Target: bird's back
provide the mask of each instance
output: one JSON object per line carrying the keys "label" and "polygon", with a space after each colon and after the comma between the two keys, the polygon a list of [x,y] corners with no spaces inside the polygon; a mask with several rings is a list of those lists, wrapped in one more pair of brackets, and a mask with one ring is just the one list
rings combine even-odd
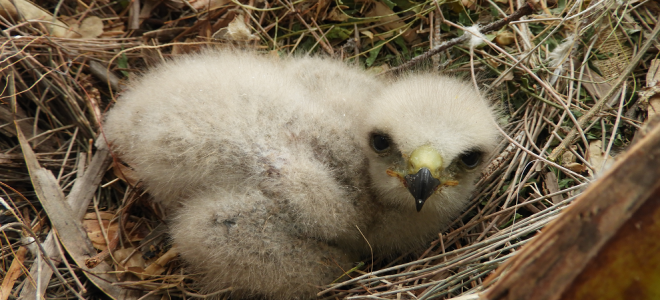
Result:
{"label": "bird's back", "polygon": [[[287,207],[284,211],[302,224],[303,233],[330,239],[353,227],[348,221],[357,217],[359,206],[365,206],[366,193],[369,179],[359,174],[366,168],[364,156],[354,138],[353,121],[361,112],[360,99],[353,99],[345,105],[336,105],[344,99],[333,92],[324,93],[313,83],[300,78],[319,77],[325,90],[335,83],[348,94],[352,86],[363,85],[349,77],[335,78],[333,73],[318,69],[319,65],[334,68],[334,62],[326,61],[308,69],[319,59],[284,61],[269,57],[237,52],[212,52],[189,56],[169,62],[145,74],[124,94],[107,116],[104,130],[115,151],[136,170],[138,177],[145,182],[151,194],[167,207],[208,189],[220,187],[233,192],[240,192],[246,187],[255,187]],[[364,79],[375,85],[376,80]],[[306,62],[296,67],[294,62]]]}

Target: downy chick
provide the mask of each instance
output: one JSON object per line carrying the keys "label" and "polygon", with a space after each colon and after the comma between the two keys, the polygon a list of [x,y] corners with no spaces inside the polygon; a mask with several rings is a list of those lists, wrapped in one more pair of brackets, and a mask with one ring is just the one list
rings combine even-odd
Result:
{"label": "downy chick", "polygon": [[318,286],[332,282],[362,256],[369,253],[368,246],[358,229],[362,231],[378,255],[387,255],[421,246],[446,226],[464,207],[484,158],[493,150],[498,138],[492,110],[476,91],[458,80],[432,75],[416,75],[405,77],[387,86],[361,71],[327,59],[303,58],[280,60],[239,52],[222,52],[192,55],[169,62],[143,76],[106,116],[105,133],[117,153],[134,168],[155,199],[167,207],[172,218],[171,234],[183,258],[194,273],[199,273],[202,290],[210,292],[232,286],[236,297],[259,296],[276,299],[306,299],[314,296]]}

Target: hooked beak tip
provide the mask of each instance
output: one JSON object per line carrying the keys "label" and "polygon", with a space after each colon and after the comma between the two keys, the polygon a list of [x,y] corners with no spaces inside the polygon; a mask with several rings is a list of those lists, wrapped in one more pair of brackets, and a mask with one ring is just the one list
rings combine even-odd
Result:
{"label": "hooked beak tip", "polygon": [[425,200],[421,199],[417,199],[416,202],[416,208],[417,212],[420,212],[425,202]]}
{"label": "hooked beak tip", "polygon": [[426,200],[435,192],[437,188],[440,184],[440,180],[432,176],[431,171],[427,168],[422,168],[415,174],[405,176],[406,183],[409,191],[415,199],[415,203],[417,211],[420,212]]}

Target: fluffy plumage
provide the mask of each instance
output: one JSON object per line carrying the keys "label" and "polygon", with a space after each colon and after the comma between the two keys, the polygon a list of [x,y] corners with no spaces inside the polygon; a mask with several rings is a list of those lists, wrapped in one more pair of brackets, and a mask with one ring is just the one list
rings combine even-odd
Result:
{"label": "fluffy plumage", "polygon": [[432,75],[407,76],[393,83],[381,82],[361,71],[328,59],[304,58],[279,60],[247,53],[221,52],[189,56],[166,63],[145,75],[126,92],[107,116],[104,131],[115,152],[134,168],[152,195],[168,209],[172,218],[171,233],[183,258],[195,273],[199,273],[203,289],[208,292],[233,285],[236,297],[259,296],[284,299],[313,297],[319,285],[330,283],[362,256],[369,254],[368,246],[356,227],[363,232],[377,255],[387,255],[421,246],[445,227],[464,207],[485,156],[494,149],[498,134],[493,127],[494,113],[478,93],[458,80]]}

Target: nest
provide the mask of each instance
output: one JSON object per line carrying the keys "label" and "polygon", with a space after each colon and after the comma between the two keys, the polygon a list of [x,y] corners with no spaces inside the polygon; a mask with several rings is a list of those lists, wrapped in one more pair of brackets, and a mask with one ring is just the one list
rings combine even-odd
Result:
{"label": "nest", "polygon": [[496,282],[500,273],[494,271],[571,204],[585,186],[605,169],[629,146],[648,117],[660,109],[658,95],[658,35],[660,7],[656,1],[561,1],[509,1],[491,0],[429,1],[390,0],[376,1],[239,1],[217,0],[52,1],[0,0],[1,51],[0,158],[1,300],[40,295],[48,299],[120,296],[124,299],[229,297],[231,288],[203,296],[197,292],[193,274],[187,274],[163,231],[163,211],[143,192],[138,178],[107,150],[102,135],[101,116],[112,105],[127,79],[166,58],[208,47],[243,47],[282,56],[323,53],[364,67],[381,77],[419,68],[463,76],[487,93],[502,110],[501,124],[507,134],[478,184],[468,210],[422,252],[406,253],[396,259],[367,258],[335,283],[319,288],[319,298],[430,299],[470,296]]}

